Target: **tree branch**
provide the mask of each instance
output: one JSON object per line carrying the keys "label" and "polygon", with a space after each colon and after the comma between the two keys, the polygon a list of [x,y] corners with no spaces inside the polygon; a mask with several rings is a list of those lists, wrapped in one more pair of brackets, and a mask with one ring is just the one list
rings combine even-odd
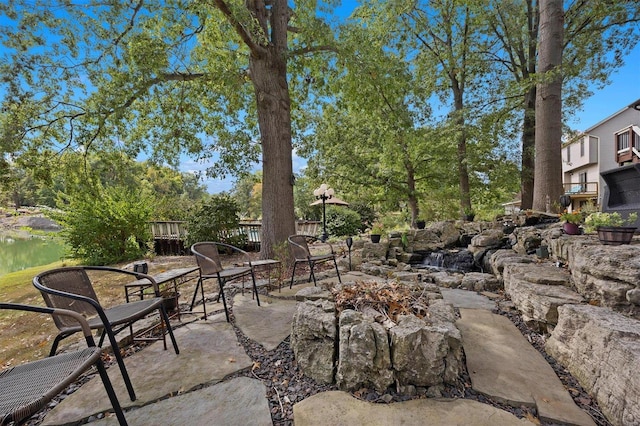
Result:
{"label": "tree branch", "polygon": [[331,52],[338,53],[339,51],[335,46],[327,45],[323,45],[319,46],[312,46],[289,51],[288,55],[291,57],[294,56],[303,55],[308,53],[323,52]]}
{"label": "tree branch", "polygon": [[244,26],[237,20],[224,0],[213,0],[215,5],[225,16],[230,24],[232,25],[236,32],[251,51],[255,53],[261,53],[265,49],[255,42],[251,36],[246,30]]}

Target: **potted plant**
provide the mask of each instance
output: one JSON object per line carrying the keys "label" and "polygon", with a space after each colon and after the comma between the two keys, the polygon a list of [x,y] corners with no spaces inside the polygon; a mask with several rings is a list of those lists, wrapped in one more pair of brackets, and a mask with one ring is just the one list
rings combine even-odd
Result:
{"label": "potted plant", "polygon": [[370,234],[371,241],[374,243],[379,243],[383,230],[383,226],[381,223],[377,222],[372,225],[372,226]]}
{"label": "potted plant", "polygon": [[418,218],[416,221],[416,225],[417,229],[424,229],[426,225],[426,223],[425,219],[421,218]]}
{"label": "potted plant", "polygon": [[583,222],[583,217],[580,211],[570,212],[566,211],[559,215],[559,219],[564,222],[563,227],[564,232],[569,235],[576,235],[580,234],[579,225]]}
{"label": "potted plant", "polygon": [[597,212],[589,215],[585,220],[585,229],[588,233],[596,231],[601,242],[606,245],[612,245],[629,244],[636,230],[635,226],[624,226],[635,223],[638,216],[635,212],[628,215],[627,219],[623,219],[619,212],[610,213],[606,212]]}

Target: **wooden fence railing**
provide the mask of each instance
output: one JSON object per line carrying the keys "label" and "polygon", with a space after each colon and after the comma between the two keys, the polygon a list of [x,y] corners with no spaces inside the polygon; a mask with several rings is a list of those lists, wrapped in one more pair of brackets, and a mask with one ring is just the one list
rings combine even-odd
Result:
{"label": "wooden fence railing", "polygon": [[[150,223],[154,240],[184,241],[187,232],[186,227],[186,223],[182,221],[155,221]],[[233,230],[229,232],[229,236],[241,235],[245,235],[249,244],[254,245],[260,245],[261,221],[241,221],[237,230]],[[321,222],[317,221],[298,221],[296,225],[296,231],[298,234],[315,235],[319,234]]]}

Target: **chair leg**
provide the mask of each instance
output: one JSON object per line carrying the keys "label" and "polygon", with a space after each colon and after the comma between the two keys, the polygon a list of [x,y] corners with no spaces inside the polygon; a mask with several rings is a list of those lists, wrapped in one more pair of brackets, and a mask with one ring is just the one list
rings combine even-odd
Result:
{"label": "chair leg", "polygon": [[227,322],[230,322],[228,310],[226,302],[226,298],[224,294],[223,288],[225,283],[219,276],[218,278],[220,289],[220,296],[222,299],[225,312],[225,314]]}
{"label": "chair leg", "polygon": [[334,265],[336,270],[339,281],[341,284],[341,279],[339,270],[337,264],[336,258],[334,256],[333,262],[334,260]]}
{"label": "chair leg", "polygon": [[63,334],[58,334],[54,340],[49,355],[50,357],[55,355],[57,350],[57,348],[61,340],[68,336]]}
{"label": "chair leg", "polygon": [[197,298],[198,291],[202,283],[202,278],[199,278],[196,285],[190,306],[190,310],[192,311],[195,304],[196,296]]}
{"label": "chair leg", "polygon": [[295,272],[297,264],[298,263],[294,261],[294,264],[291,279],[290,285],[290,289],[291,289],[294,281],[295,276]]}
{"label": "chair leg", "polygon": [[[259,306],[260,306],[259,296],[258,293],[255,278],[255,276],[252,269],[251,271],[251,275],[253,283],[253,290],[255,294],[258,307]],[[244,277],[243,280],[244,282]]]}
{"label": "chair leg", "polygon": [[113,352],[117,362],[122,374],[124,382],[130,397],[131,401],[136,401],[136,396],[129,376],[117,342],[112,332],[108,331],[106,333],[109,339],[111,346]]}
{"label": "chair leg", "polygon": [[310,276],[308,282],[312,282],[311,281],[313,278],[314,286],[317,286],[316,279],[314,272],[314,270],[315,262],[309,261],[310,271]]}
{"label": "chair leg", "polygon": [[127,422],[118,399],[103,363],[101,359],[96,363],[96,365],[106,391],[110,400],[120,426],[128,426]]}
{"label": "chair leg", "polygon": [[[160,308],[160,313],[162,320],[166,325],[167,331],[169,335],[176,354],[179,354],[179,351],[177,343],[170,323],[170,319],[165,308],[162,304]],[[166,339],[163,332],[164,347],[166,351],[167,348],[166,343]]]}

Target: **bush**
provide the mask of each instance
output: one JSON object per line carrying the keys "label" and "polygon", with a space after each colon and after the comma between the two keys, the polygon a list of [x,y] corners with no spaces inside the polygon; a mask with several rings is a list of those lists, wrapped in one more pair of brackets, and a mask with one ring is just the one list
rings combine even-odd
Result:
{"label": "bush", "polygon": [[332,236],[351,236],[359,234],[362,222],[360,214],[355,211],[342,207],[328,206],[326,212],[326,225],[328,234]]}
{"label": "bush", "polygon": [[243,247],[246,243],[247,239],[245,235],[239,234],[239,209],[234,199],[227,194],[219,194],[211,197],[210,200],[193,209],[187,220],[187,229],[186,244],[189,246],[197,242],[208,241],[223,242],[238,247]]}
{"label": "bush", "polygon": [[153,209],[153,203],[151,197],[141,191],[121,186],[112,186],[108,188],[100,187],[89,190],[83,190],[59,199],[58,206],[62,212],[50,211],[49,215],[63,226],[62,237],[70,248],[73,257],[92,265],[106,265],[139,258],[145,254],[151,238],[149,223]]}
{"label": "bush", "polygon": [[359,214],[361,223],[360,222],[359,231],[364,232],[371,227],[376,220],[377,216],[374,210],[369,204],[357,203],[351,203],[349,208]]}

